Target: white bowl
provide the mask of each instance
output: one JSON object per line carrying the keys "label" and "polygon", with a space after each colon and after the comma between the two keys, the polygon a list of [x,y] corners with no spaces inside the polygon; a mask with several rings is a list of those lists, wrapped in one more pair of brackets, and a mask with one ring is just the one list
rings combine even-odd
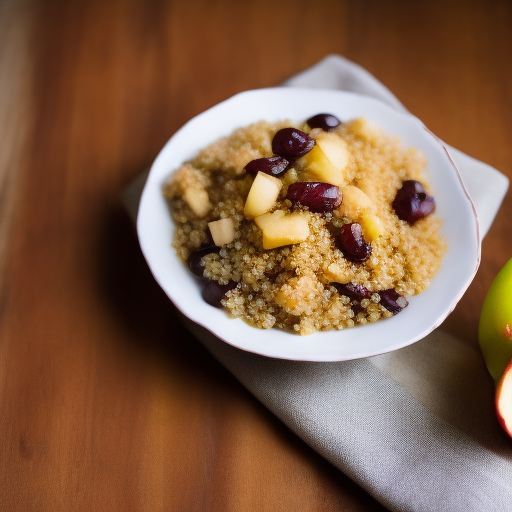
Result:
{"label": "white bowl", "polygon": [[[272,88],[241,93],[195,117],[181,128],[166,144],[153,164],[141,198],[137,223],[140,245],[154,277],[179,310],[192,321],[202,326],[225,342],[244,350],[275,358],[309,361],[338,361],[368,357],[402,348],[424,337],[441,323],[454,308],[475,275],[480,259],[480,239],[475,210],[465,190],[455,165],[438,139],[415,117],[400,113],[374,99],[341,91],[286,88]],[[175,227],[161,190],[170,173],[208,144],[240,127],[262,119],[273,121],[281,119],[304,120],[319,112],[329,112],[344,120],[362,116],[373,121],[388,133],[399,136],[404,145],[419,148],[426,155],[428,162],[427,170],[436,201],[436,213],[444,222],[442,233],[449,245],[442,267],[426,291],[412,298],[408,307],[392,318],[340,331],[321,332],[307,336],[299,336],[275,329],[263,330],[251,327],[239,319],[230,319],[224,310],[212,307],[202,300],[200,283],[177,256],[171,244]]]}

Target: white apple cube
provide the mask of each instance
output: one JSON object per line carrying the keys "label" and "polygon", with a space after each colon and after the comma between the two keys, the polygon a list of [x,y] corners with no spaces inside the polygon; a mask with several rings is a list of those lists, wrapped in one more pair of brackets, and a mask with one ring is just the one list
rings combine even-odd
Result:
{"label": "white apple cube", "polygon": [[274,205],[279,195],[279,193],[282,187],[282,183],[280,179],[274,177],[259,171],[249,191],[249,193],[244,208],[244,213],[247,218],[255,218],[269,211]]}
{"label": "white apple cube", "polygon": [[302,242],[306,240],[309,236],[309,227],[306,215],[302,212],[296,212],[282,217],[269,224],[262,230],[263,238],[263,249],[269,249]]}
{"label": "white apple cube", "polygon": [[213,241],[216,246],[221,246],[230,243],[234,240],[235,236],[235,228],[233,219],[230,217],[226,218],[223,218],[216,221],[209,222],[208,225]]}
{"label": "white apple cube", "polygon": [[210,203],[208,194],[206,190],[202,188],[188,187],[183,192],[183,198],[196,216],[201,217],[205,216],[211,208],[211,203]]}

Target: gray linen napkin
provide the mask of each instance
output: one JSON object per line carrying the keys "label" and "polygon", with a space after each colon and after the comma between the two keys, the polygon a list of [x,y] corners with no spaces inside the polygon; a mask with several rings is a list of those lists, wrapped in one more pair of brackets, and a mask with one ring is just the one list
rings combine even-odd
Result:
{"label": "gray linen napkin", "polygon": [[[512,442],[498,426],[494,413],[494,386],[478,351],[439,329],[417,343],[395,352],[361,360],[333,363],[294,362],[268,358],[245,352],[221,342],[204,329],[187,321],[188,327],[216,358],[258,399],[308,444],[360,485],[385,506],[394,511],[512,511]],[[400,110],[406,110],[392,93],[363,68],[341,57],[332,55],[284,84],[290,86],[342,89],[373,96]],[[450,149],[477,210],[482,237],[490,226],[508,188],[508,180],[496,170],[456,150]],[[144,175],[126,191],[125,202],[134,217],[145,177]]]}

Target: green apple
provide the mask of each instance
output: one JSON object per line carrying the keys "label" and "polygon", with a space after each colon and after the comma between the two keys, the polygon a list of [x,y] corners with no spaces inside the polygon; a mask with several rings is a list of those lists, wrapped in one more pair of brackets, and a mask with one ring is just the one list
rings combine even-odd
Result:
{"label": "green apple", "polygon": [[483,304],[479,327],[479,343],[488,369],[495,381],[499,380],[512,358],[512,259],[510,259],[498,274],[492,284]]}

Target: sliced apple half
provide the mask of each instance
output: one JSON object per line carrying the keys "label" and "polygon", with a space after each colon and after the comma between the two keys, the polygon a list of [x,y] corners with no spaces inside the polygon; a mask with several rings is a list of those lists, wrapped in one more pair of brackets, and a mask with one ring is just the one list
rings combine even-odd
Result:
{"label": "sliced apple half", "polygon": [[303,242],[309,237],[309,227],[306,215],[302,211],[282,216],[282,217],[267,225],[262,229],[263,239],[263,248],[267,250],[287,245]]}
{"label": "sliced apple half", "polygon": [[255,218],[269,211],[274,205],[279,195],[279,193],[282,187],[282,183],[280,179],[274,177],[264,173],[258,172],[249,192],[244,208],[244,213],[247,218]]}
{"label": "sliced apple half", "polygon": [[305,171],[304,178],[314,181],[320,181],[342,187],[346,184],[346,180],[343,171],[347,167],[349,160],[349,151],[344,140],[335,134],[326,132],[321,132],[315,138],[316,143],[312,150],[297,161],[297,166]]}
{"label": "sliced apple half", "polygon": [[510,437],[512,437],[512,359],[506,368],[504,373],[498,383],[496,390],[496,413],[500,424]]}
{"label": "sliced apple half", "polygon": [[209,222],[208,225],[213,241],[216,246],[221,246],[230,243],[234,240],[235,236],[235,228],[233,219],[231,217],[227,217],[216,221]]}

